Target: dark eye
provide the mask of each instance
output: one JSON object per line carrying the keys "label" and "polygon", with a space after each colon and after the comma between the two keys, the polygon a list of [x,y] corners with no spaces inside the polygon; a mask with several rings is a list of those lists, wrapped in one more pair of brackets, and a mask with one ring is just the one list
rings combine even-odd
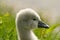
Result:
{"label": "dark eye", "polygon": [[32,19],[35,20],[37,19]]}

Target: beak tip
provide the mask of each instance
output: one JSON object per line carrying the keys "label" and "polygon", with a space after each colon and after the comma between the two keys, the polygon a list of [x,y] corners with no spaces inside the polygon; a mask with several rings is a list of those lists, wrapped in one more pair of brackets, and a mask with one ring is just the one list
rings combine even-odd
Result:
{"label": "beak tip", "polygon": [[38,24],[38,28],[49,28],[49,25],[46,24],[41,21],[39,21]]}
{"label": "beak tip", "polygon": [[49,25],[45,25],[45,28],[49,28]]}

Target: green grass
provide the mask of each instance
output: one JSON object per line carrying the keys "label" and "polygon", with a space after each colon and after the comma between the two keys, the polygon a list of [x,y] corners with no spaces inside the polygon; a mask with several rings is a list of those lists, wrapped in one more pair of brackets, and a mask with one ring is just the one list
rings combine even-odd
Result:
{"label": "green grass", "polygon": [[15,25],[15,18],[10,15],[11,16],[6,17],[8,16],[1,16],[0,19],[1,20],[0,23],[0,40],[2,39],[3,40],[17,40],[16,30]]}
{"label": "green grass", "polygon": [[[12,12],[13,13],[15,12],[12,10],[13,9],[5,6],[4,7],[0,5],[0,40],[18,40],[17,37],[17,35],[15,23],[15,18],[16,17],[12,16]],[[48,29],[40,28],[39,29],[35,29],[34,32],[36,35],[36,37],[37,35],[39,39],[44,40],[60,40],[60,31],[56,33],[52,31],[56,28],[56,27],[60,25],[60,24],[57,23],[53,25]]]}

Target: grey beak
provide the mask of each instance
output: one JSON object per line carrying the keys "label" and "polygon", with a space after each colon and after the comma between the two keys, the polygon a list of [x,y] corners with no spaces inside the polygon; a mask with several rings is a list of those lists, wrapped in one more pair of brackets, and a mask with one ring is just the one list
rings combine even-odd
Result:
{"label": "grey beak", "polygon": [[38,24],[38,28],[49,28],[49,26],[41,21],[39,21]]}

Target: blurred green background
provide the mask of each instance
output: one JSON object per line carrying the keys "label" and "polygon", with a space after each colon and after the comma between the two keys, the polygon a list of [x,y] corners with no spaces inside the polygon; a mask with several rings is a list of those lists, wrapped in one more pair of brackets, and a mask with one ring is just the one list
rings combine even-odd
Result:
{"label": "blurred green background", "polygon": [[[49,25],[51,27],[48,29],[43,28],[35,29],[34,32],[39,39],[44,40],[60,40],[60,16],[59,18],[60,15],[58,14],[59,15],[55,14],[56,12],[52,10],[44,9],[40,9],[37,11],[41,17],[42,21],[43,21]],[[16,14],[17,10],[16,12],[13,7],[9,6],[8,7],[5,3],[1,2],[0,5],[0,40],[18,40],[17,37],[17,35],[15,23],[15,18]],[[54,12],[51,12],[52,11]],[[54,13],[54,14],[53,15],[53,13]],[[57,15],[57,16],[56,17],[56,15]]]}

